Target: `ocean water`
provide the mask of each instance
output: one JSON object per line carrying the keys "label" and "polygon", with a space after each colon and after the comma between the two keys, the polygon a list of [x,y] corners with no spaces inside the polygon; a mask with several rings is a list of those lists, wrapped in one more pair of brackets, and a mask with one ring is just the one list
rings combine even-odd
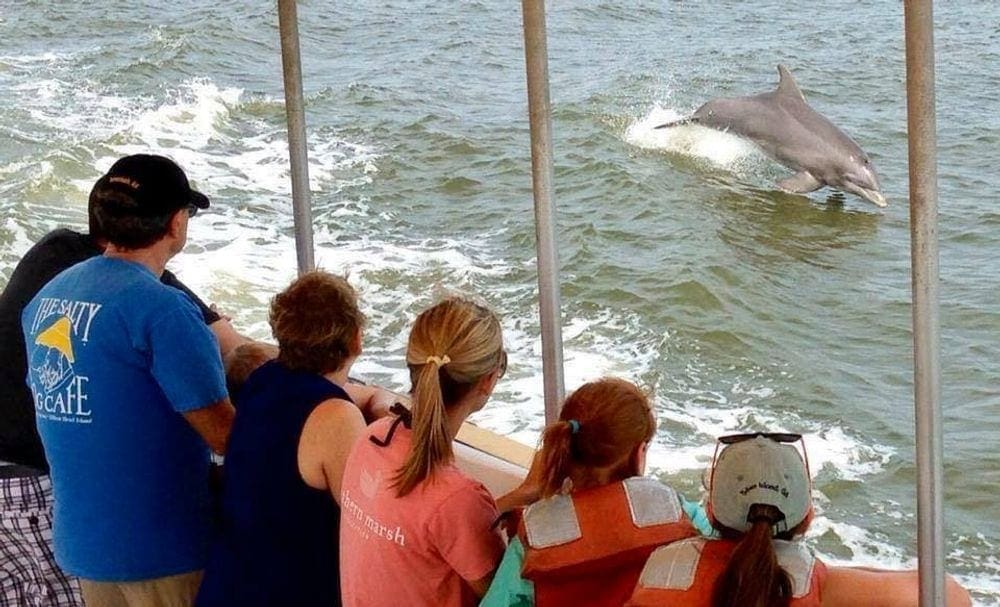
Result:
{"label": "ocean water", "polygon": [[[550,2],[548,20],[567,387],[610,373],[632,379],[654,391],[660,425],[649,466],[691,497],[697,497],[716,434],[747,429],[779,428],[804,432],[813,471],[819,515],[807,539],[830,561],[894,567],[915,565],[915,485],[903,20],[901,3],[805,2]],[[416,313],[448,289],[477,293],[502,313],[511,369],[477,423],[533,445],[543,423],[528,130],[519,4],[481,1],[453,3],[389,0],[340,4],[306,0],[299,6],[318,262],[326,269],[350,274],[371,320],[359,374],[398,390],[407,389],[402,355],[407,327]],[[29,245],[54,226],[84,226],[86,196],[93,181],[120,155],[149,150],[176,158],[214,205],[191,222],[190,245],[170,266],[206,299],[218,303],[247,334],[267,338],[267,301],[296,274],[276,8],[243,0],[106,3],[97,8],[69,2],[0,0],[0,285]],[[998,163],[1000,159],[1000,4],[982,0],[936,6],[940,213],[942,400],[945,420],[947,565],[983,605],[1000,605],[1000,511],[994,498],[1000,482],[1000,349]],[[696,127],[654,132],[652,125],[687,114],[711,97],[767,91],[777,83],[777,63],[787,64],[813,107],[851,134],[872,157],[890,205],[886,210],[824,190],[806,197],[781,194],[771,184],[788,172],[738,138]]]}

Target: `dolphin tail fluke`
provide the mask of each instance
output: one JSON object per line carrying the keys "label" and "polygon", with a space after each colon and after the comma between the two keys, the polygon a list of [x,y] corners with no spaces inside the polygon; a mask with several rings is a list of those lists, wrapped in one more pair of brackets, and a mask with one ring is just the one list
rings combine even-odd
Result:
{"label": "dolphin tail fluke", "polygon": [[653,129],[661,129],[684,125],[693,123],[697,122],[697,118],[693,116],[688,117],[672,121],[658,125],[653,127]]}

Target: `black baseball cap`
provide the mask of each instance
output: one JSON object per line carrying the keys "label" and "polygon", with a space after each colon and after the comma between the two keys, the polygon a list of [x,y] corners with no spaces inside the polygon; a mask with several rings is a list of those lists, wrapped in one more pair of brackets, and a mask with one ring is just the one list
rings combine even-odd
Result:
{"label": "black baseball cap", "polygon": [[163,156],[146,154],[137,154],[120,158],[94,185],[92,196],[96,194],[103,204],[115,207],[107,210],[120,215],[133,215],[153,217],[167,215],[192,205],[199,209],[209,208],[209,199],[203,194],[192,189],[184,172],[174,161]]}

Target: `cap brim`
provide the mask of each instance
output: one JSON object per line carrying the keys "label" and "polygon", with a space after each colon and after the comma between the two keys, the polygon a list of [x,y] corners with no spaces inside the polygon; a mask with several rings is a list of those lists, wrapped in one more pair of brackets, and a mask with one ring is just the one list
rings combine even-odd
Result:
{"label": "cap brim", "polygon": [[208,197],[201,193],[191,189],[191,194],[189,202],[197,207],[201,209],[205,209],[209,208],[210,204]]}

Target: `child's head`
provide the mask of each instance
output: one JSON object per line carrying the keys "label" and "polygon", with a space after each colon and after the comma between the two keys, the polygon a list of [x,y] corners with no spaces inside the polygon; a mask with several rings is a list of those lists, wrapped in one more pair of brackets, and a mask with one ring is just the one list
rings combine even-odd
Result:
{"label": "child's head", "polygon": [[607,478],[610,482],[643,473],[646,444],[654,437],[655,423],[648,396],[631,382],[615,378],[604,378],[583,385],[567,397],[560,414],[560,420],[547,427],[543,435],[541,451],[544,479],[540,492],[543,498],[560,492],[566,478]]}
{"label": "child's head", "polygon": [[291,369],[322,374],[340,370],[347,361],[360,354],[360,340],[365,318],[359,307],[356,292],[344,278],[318,270],[303,274],[272,299],[269,319],[273,334],[280,348],[279,361]]}
{"label": "child's head", "polygon": [[269,343],[257,341],[250,341],[239,345],[230,351],[223,359],[229,393],[231,397],[236,393],[254,371],[262,365],[278,356],[278,347]]}

